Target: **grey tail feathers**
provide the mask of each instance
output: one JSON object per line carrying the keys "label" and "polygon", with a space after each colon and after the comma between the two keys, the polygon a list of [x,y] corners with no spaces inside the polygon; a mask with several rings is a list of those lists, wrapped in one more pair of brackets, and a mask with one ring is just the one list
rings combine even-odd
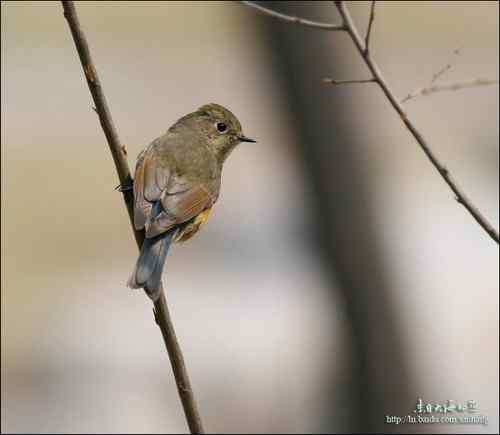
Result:
{"label": "grey tail feathers", "polygon": [[159,298],[161,290],[161,279],[167,253],[173,238],[178,229],[173,228],[168,231],[152,238],[146,238],[143,243],[141,249],[135,268],[127,284],[132,289],[143,288],[150,298],[155,302]]}

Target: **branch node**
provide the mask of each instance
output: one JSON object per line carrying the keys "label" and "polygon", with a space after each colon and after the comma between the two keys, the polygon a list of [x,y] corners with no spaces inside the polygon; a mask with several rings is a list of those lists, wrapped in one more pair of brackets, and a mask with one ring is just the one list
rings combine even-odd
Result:
{"label": "branch node", "polygon": [[241,4],[252,8],[265,15],[270,16],[277,19],[285,22],[295,24],[299,24],[308,27],[325,30],[333,31],[337,31],[346,30],[344,24],[334,24],[312,21],[304,18],[283,14],[250,1],[240,1]]}
{"label": "branch node", "polygon": [[87,78],[90,82],[94,83],[95,81],[95,73],[94,73],[92,65],[88,64],[84,67],[84,71]]}
{"label": "branch node", "polygon": [[416,90],[410,93],[400,101],[400,104],[403,104],[408,101],[417,97],[430,95],[436,93],[447,91],[454,91],[469,88],[473,88],[493,85],[498,84],[498,80],[492,79],[485,79],[479,78],[471,80],[456,82],[436,84],[432,84],[426,87],[416,89]]}

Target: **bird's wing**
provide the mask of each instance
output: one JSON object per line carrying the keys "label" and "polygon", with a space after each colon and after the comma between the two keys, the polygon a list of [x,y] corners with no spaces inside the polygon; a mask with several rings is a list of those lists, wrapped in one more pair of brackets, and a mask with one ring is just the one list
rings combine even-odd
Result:
{"label": "bird's wing", "polygon": [[202,183],[178,179],[180,177],[172,176],[173,182],[169,182],[169,186],[162,194],[160,199],[163,210],[154,218],[146,222],[146,237],[153,237],[166,231],[175,225],[184,223],[192,219],[208,208],[211,207],[214,201],[214,197],[209,188]]}
{"label": "bird's wing", "polygon": [[153,203],[159,200],[163,192],[166,188],[170,174],[168,168],[158,166],[157,161],[154,157],[152,148],[147,148],[139,157],[136,167],[134,183],[134,224],[136,229],[140,229],[144,228],[152,212],[152,207]]}
{"label": "bird's wing", "polygon": [[[181,176],[171,173],[167,167],[158,165],[159,159],[154,158],[154,149],[149,149],[139,156],[135,172],[134,189],[135,202],[134,207],[134,224],[137,229],[146,228],[146,237],[153,237],[166,231],[175,225],[188,221],[212,205],[216,197],[209,187],[198,181],[193,181]],[[159,201],[161,205],[161,211],[153,214],[153,204]]]}

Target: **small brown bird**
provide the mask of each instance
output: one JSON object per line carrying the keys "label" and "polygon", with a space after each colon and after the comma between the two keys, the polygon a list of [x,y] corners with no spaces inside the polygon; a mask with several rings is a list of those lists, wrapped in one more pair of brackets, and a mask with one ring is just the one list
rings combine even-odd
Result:
{"label": "small brown bird", "polygon": [[143,288],[152,300],[156,301],[160,295],[162,272],[169,247],[172,241],[185,241],[197,232],[201,224],[207,220],[211,208],[219,196],[223,163],[232,150],[241,142],[256,142],[243,134],[240,122],[229,110],[217,104],[207,104],[180,119],[162,136],[156,139],[139,155],[135,171],[134,188],[134,224],[136,229],[145,229],[145,239],[134,270],[127,284],[132,288]]}

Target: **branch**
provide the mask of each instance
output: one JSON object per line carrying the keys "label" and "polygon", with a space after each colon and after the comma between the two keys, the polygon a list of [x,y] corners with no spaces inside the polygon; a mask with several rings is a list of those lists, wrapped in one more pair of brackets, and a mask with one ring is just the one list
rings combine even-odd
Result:
{"label": "branch", "polygon": [[372,75],[374,79],[381,89],[400,118],[417,142],[432,164],[450,188],[454,193],[457,201],[464,206],[477,222],[488,234],[493,240],[499,243],[499,234],[467,196],[452,176],[450,172],[445,166],[437,157],[428,142],[417,129],[413,121],[410,119],[383,76],[378,66],[367,50],[364,42],[361,38],[346,6],[343,1],[335,1],[335,4],[341,16],[343,24]]}
{"label": "branch", "polygon": [[356,27],[344,2],[336,0],[335,4],[341,16],[342,20],[347,32],[350,36],[362,58],[372,74],[374,79],[380,87],[395,110],[407,128],[414,137],[419,145],[433,165],[456,196],[456,200],[464,206],[479,224],[490,236],[495,241],[499,244],[499,237],[498,233],[467,196],[454,179],[449,171],[444,165],[436,156],[428,143],[417,129],[406,113],[390,88],[378,66],[369,53],[360,37]]}
{"label": "branch", "polygon": [[[92,60],[87,41],[79,22],[73,1],[62,0],[64,15],[70,28],[88,85],[94,101],[96,110],[110,149],[122,187],[131,186],[132,179],[126,158],[125,151],[121,144],[117,133],[98,77],[97,71]],[[155,320],[161,331],[165,343],[184,410],[187,422],[191,433],[204,433],[201,420],[199,415],[182,354],[169,313],[163,290],[160,297],[154,306]],[[132,227],[138,247],[141,248],[144,237],[144,232],[135,230],[133,223],[133,191],[129,188],[122,191]]]}
{"label": "branch", "polygon": [[[417,129],[414,123],[408,116],[383,76],[378,66],[368,50],[368,45],[375,14],[375,5],[372,1],[368,30],[365,41],[361,38],[348,10],[343,1],[333,1],[340,14],[342,21],[341,25],[336,25],[314,22],[282,14],[247,1],[239,2],[253,8],[267,15],[280,20],[304,25],[325,30],[340,30],[348,33],[365,63],[372,75],[372,79],[362,80],[345,80],[341,81],[330,79],[323,79],[323,82],[331,84],[360,83],[376,82],[382,90],[388,100],[429,160],[453,192],[457,201],[464,206],[476,221],[488,234],[493,240],[499,243],[499,234],[480,211],[472,202],[454,179],[449,171],[437,157],[427,141]],[[446,67],[445,71],[450,68]]]}
{"label": "branch", "polygon": [[473,80],[459,82],[445,83],[433,85],[417,89],[409,94],[399,102],[402,104],[412,99],[422,96],[424,96],[444,91],[453,91],[467,88],[471,88],[491,85],[498,84],[498,80],[486,79],[477,79]]}
{"label": "branch", "polygon": [[368,54],[371,33],[372,27],[375,17],[375,11],[376,1],[372,0],[369,20],[368,27],[365,39],[365,50]]}
{"label": "branch", "polygon": [[[452,91],[467,88],[484,86],[498,84],[498,80],[486,79],[477,79],[465,81],[436,84],[437,79],[441,77],[451,69],[453,65],[451,61],[433,75],[428,85],[419,88],[410,93],[399,102],[402,104],[417,97],[444,91]],[[457,56],[461,53],[459,48],[453,51],[453,55]]]}
{"label": "branch", "polygon": [[355,80],[357,79],[349,80],[337,80],[330,78],[323,78],[322,81],[325,84],[337,85],[350,84],[375,83],[375,79],[373,78],[367,79],[363,79]]}
{"label": "branch", "polygon": [[313,21],[298,17],[288,15],[277,12],[254,3],[249,1],[239,1],[244,5],[248,6],[266,15],[271,16],[285,22],[303,25],[305,26],[323,30],[336,31],[345,30],[343,25],[334,24],[318,22]]}
{"label": "branch", "polygon": [[[432,76],[430,83],[432,85],[437,79],[441,77],[451,69],[453,65],[452,61],[451,61],[443,67]],[[453,55],[455,56],[459,56],[461,52],[461,48],[458,48],[453,51]]]}
{"label": "branch", "polygon": [[433,84],[438,78],[442,76],[453,67],[451,63],[448,63],[441,69],[433,75],[430,83]]}

